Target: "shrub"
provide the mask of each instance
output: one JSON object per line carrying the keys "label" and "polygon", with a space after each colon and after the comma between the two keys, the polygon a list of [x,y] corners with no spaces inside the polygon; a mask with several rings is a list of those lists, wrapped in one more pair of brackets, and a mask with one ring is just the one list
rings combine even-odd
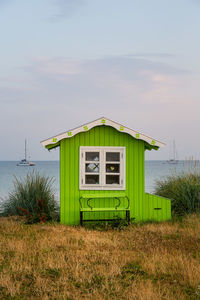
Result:
{"label": "shrub", "polygon": [[172,212],[174,216],[175,215],[182,216],[186,214],[195,213],[200,213],[200,176],[197,172],[191,173],[192,172],[187,173],[183,172],[182,174],[178,175],[172,175],[168,177],[164,180],[160,180],[156,182],[155,194],[171,199]]}
{"label": "shrub", "polygon": [[58,206],[54,198],[53,185],[54,179],[48,177],[42,176],[38,173],[33,171],[32,173],[28,173],[25,178],[20,180],[15,177],[13,191],[9,193],[8,198],[4,202],[2,206],[2,216],[19,215],[25,215],[28,223],[45,222],[48,220],[52,220],[56,218],[58,213]]}

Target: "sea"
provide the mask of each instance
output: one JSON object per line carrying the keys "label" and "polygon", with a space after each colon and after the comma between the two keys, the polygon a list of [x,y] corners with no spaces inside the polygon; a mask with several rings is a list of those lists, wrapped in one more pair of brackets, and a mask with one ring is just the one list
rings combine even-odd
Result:
{"label": "sea", "polygon": [[[9,193],[13,190],[15,178],[23,180],[27,173],[31,172],[34,170],[42,175],[47,176],[54,179],[53,187],[55,194],[55,198],[59,204],[59,182],[60,178],[59,171],[59,161],[34,161],[35,166],[17,166],[18,161],[0,161],[0,204],[4,202],[8,197]],[[175,164],[171,164],[166,161],[154,161],[145,161],[145,191],[149,193],[154,193],[155,188],[155,184],[157,180],[164,179],[168,176],[173,174],[182,172],[185,168],[187,164],[185,161],[180,161]]]}

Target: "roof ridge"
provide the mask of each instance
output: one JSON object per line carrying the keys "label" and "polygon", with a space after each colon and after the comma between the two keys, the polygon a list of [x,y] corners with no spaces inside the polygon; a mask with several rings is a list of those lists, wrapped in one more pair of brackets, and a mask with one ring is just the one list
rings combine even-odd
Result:
{"label": "roof ridge", "polygon": [[45,147],[49,145],[54,145],[55,143],[58,147],[57,143],[61,140],[66,138],[70,138],[81,132],[86,132],[93,128],[97,126],[106,125],[110,126],[123,133],[127,133],[133,137],[134,138],[145,141],[152,146],[158,147],[162,147],[166,145],[162,142],[161,142],[156,139],[150,137],[135,130],[129,128],[121,124],[106,117],[101,117],[95,120],[84,124],[78,127],[69,130],[42,141],[41,140],[41,144]]}

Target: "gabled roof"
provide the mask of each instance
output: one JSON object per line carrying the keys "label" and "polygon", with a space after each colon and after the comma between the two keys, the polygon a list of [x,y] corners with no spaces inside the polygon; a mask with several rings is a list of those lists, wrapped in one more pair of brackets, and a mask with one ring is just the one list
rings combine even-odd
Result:
{"label": "gabled roof", "polygon": [[59,146],[59,141],[63,140],[61,139],[71,138],[77,134],[81,132],[85,132],[88,131],[94,127],[99,126],[105,125],[110,126],[123,133],[127,133],[136,139],[142,140],[146,142],[153,147],[157,148],[158,147],[163,147],[166,145],[165,144],[157,140],[132,129],[131,129],[116,122],[108,119],[104,117],[98,119],[88,123],[76,128],[72,129],[60,134],[47,139],[42,141],[41,142],[42,145],[47,148],[53,148]]}

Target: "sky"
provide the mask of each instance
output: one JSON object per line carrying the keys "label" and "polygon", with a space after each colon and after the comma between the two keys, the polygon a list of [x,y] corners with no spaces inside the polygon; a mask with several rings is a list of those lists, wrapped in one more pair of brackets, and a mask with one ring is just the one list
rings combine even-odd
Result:
{"label": "sky", "polygon": [[0,0],[0,142],[0,160],[18,160],[23,158],[25,137],[27,139],[28,153],[32,160],[59,160],[59,150],[49,152],[41,146],[40,141],[57,134],[104,116],[140,132],[166,143],[167,147],[154,151],[147,151],[146,159],[168,159],[172,153],[172,141],[175,140],[179,159],[200,159],[200,141],[198,133],[200,126],[200,0],[42,0]]}

